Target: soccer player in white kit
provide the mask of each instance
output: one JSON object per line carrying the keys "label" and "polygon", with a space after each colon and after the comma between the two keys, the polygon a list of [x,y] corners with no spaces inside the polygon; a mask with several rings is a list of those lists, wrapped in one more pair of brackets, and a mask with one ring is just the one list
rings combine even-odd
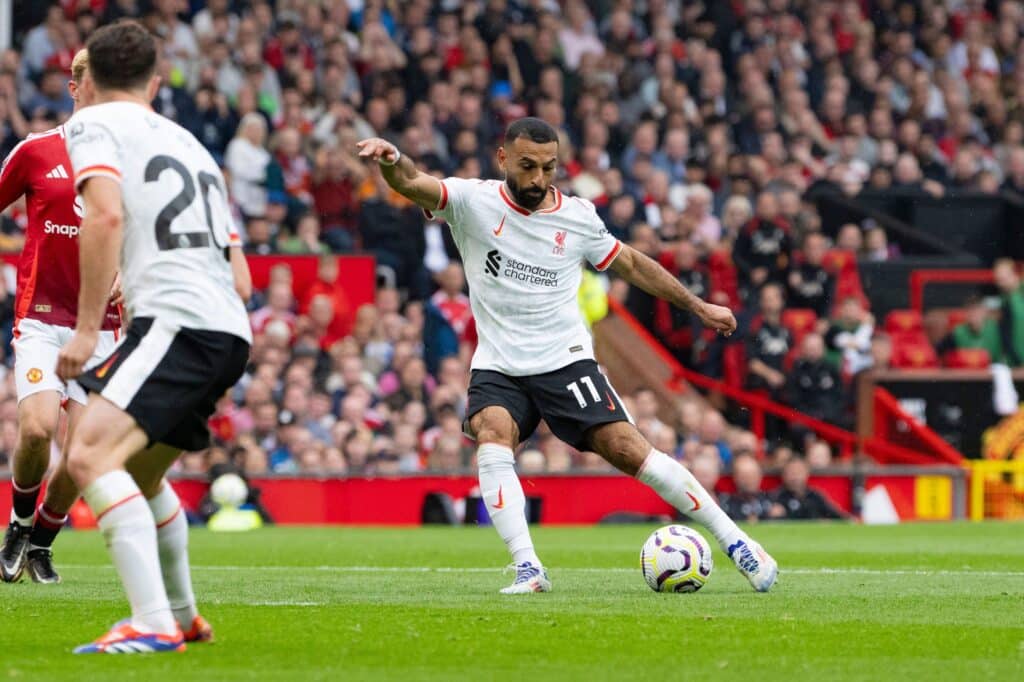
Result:
{"label": "soccer player in white kit", "polygon": [[656,262],[611,236],[589,201],[563,195],[553,184],[559,143],[554,129],[539,118],[522,118],[509,125],[497,156],[505,181],[436,178],[417,169],[415,163],[385,139],[373,138],[358,142],[359,155],[376,161],[390,186],[429,212],[447,220],[463,261],[480,342],[473,358],[468,410],[468,432],[476,438],[480,489],[495,527],[507,545],[517,570],[514,583],[500,591],[513,594],[549,591],[551,583],[533,547],[525,515],[525,497],[514,467],[514,450],[544,418],[554,434],[576,448],[595,451],[619,469],[650,486],[677,509],[707,528],[757,591],[768,591],[777,580],[777,562],[736,525],[683,465],[655,448],[638,432],[614,390],[595,362],[592,341],[576,302],[584,258],[599,270],[611,269],[628,282],[693,314],[705,325],[728,336],[737,326],[731,310],[698,299]]}
{"label": "soccer player in white kit", "polygon": [[[77,113],[68,123],[66,143],[77,189],[86,207],[80,233],[81,282],[75,334],[59,353],[57,371],[62,380],[77,379],[91,394],[69,448],[68,471],[96,517],[131,605],[131,618],[115,625],[104,637],[76,649],[76,653],[123,653],[181,651],[187,641],[206,640],[195,626],[203,624],[196,609],[187,559],[187,525],[176,494],[162,477],[181,451],[209,447],[208,419],[218,399],[240,378],[248,359],[252,335],[244,305],[236,289],[231,260],[231,219],[224,180],[214,159],[188,131],[152,111],[149,105],[160,83],[155,74],[157,51],[154,39],[140,24],[128,21],[106,26],[91,34],[87,46],[91,66],[81,88],[92,92],[95,105]],[[100,365],[81,373],[95,347],[107,292],[120,263],[129,327],[123,340]]]}

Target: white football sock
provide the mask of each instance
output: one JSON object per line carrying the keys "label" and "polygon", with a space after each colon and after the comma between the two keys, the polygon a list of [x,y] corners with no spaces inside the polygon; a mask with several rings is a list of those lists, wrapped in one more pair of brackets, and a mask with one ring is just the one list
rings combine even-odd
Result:
{"label": "white football sock", "polygon": [[477,456],[480,493],[492,522],[508,548],[515,563],[532,562],[536,567],[541,565],[533,547],[525,514],[525,496],[514,467],[514,455],[510,448],[488,442],[478,447]]}
{"label": "white football sock", "polygon": [[708,493],[684,466],[663,452],[652,449],[636,476],[637,479],[651,487],[666,501],[711,532],[724,550],[738,539],[747,537],[718,505]]}
{"label": "white football sock", "polygon": [[132,609],[132,625],[141,632],[173,634],[178,630],[171,612],[161,575],[154,518],[139,489],[130,475],[125,470],[116,470],[99,477],[83,491],[83,497],[95,515],[100,529],[103,533],[114,564],[121,578]]}
{"label": "white football sock", "polygon": [[160,564],[164,583],[172,612],[183,632],[189,630],[194,619],[198,614],[191,582],[188,552],[188,523],[177,495],[169,483],[164,479],[160,493],[147,501],[156,523]]}

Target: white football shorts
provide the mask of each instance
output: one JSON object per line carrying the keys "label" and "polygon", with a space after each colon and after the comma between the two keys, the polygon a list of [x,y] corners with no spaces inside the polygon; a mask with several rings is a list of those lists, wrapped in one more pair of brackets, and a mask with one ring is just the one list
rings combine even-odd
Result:
{"label": "white football shorts", "polygon": [[[12,343],[15,354],[15,372],[18,403],[31,395],[45,391],[58,391],[62,397],[85,405],[88,393],[75,380],[66,384],[58,378],[55,370],[60,349],[70,341],[74,332],[72,328],[49,324],[30,318],[23,318],[17,324],[17,336]],[[101,331],[95,352],[86,365],[85,370],[94,367],[110,355],[123,336],[113,331]]]}

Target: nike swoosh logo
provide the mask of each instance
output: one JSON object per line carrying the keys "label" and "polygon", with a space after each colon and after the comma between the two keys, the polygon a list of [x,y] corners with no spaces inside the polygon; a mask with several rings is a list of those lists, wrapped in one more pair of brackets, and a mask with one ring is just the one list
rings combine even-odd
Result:
{"label": "nike swoosh logo", "polygon": [[96,372],[96,377],[100,379],[104,378],[107,373],[117,359],[117,354],[115,354],[104,363]]}
{"label": "nike swoosh logo", "polygon": [[496,236],[500,236],[503,230],[504,225],[507,214],[503,216],[503,217],[497,228],[493,229],[493,234]]}
{"label": "nike swoosh logo", "polygon": [[690,511],[696,511],[700,509],[702,505],[698,499],[690,492],[686,491],[685,495],[686,494],[690,499],[693,503],[694,507]]}
{"label": "nike swoosh logo", "polygon": [[606,391],[606,396],[608,401],[607,406],[608,410],[614,412],[617,408],[612,397],[608,391]]}
{"label": "nike swoosh logo", "polygon": [[497,501],[492,507],[499,510],[504,508],[503,493],[502,487],[499,485],[498,497]]}

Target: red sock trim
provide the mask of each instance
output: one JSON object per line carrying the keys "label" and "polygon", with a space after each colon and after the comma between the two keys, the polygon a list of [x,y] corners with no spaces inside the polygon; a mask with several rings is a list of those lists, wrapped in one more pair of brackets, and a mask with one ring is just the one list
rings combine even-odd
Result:
{"label": "red sock trim", "polygon": [[37,510],[36,523],[46,528],[53,530],[60,530],[63,526],[67,517],[66,515],[58,515],[50,509],[44,503],[38,506]]}
{"label": "red sock trim", "polygon": [[634,477],[638,480],[640,480],[652,456],[660,452],[656,448],[652,448],[652,449],[644,460]]}
{"label": "red sock trim", "polygon": [[96,520],[98,522],[109,512],[115,508],[120,506],[130,501],[135,498],[139,497],[143,494],[140,492],[136,492],[111,505],[97,515]]}
{"label": "red sock trim", "polygon": [[182,509],[180,505],[175,512],[169,517],[163,521],[157,524],[156,527],[158,530],[162,528],[171,522],[180,514]]}

